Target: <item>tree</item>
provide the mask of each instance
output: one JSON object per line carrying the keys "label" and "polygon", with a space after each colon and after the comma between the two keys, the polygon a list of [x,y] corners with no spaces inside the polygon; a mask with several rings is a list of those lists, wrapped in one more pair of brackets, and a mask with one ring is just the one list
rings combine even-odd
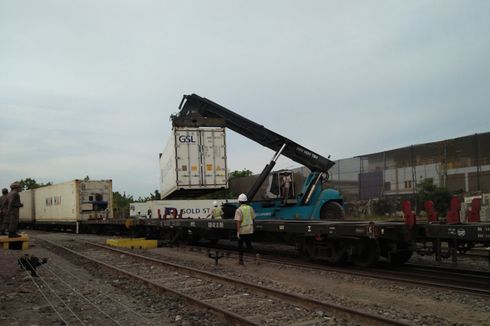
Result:
{"label": "tree", "polygon": [[133,196],[128,196],[125,192],[122,194],[116,191],[117,192],[113,192],[113,208],[118,219],[119,218],[125,218],[129,217],[129,209],[130,203],[134,201]]}
{"label": "tree", "polygon": [[244,170],[236,170],[229,173],[229,179],[232,179],[242,177],[247,177],[253,175],[253,172],[247,169],[242,169]]}
{"label": "tree", "polygon": [[161,198],[161,196],[158,190],[155,190],[153,194],[150,194],[150,200],[160,200]]}
{"label": "tree", "polygon": [[52,185],[52,182],[44,183],[37,183],[35,179],[31,178],[27,178],[19,181],[20,185],[21,185],[21,189],[25,191],[25,190],[34,189],[46,186]]}
{"label": "tree", "polygon": [[149,194],[149,196],[142,197],[140,196],[134,201],[138,202],[145,202],[155,200],[160,200],[161,198],[160,192],[157,190],[153,191],[155,192]]}
{"label": "tree", "polygon": [[434,185],[432,177],[428,179],[425,179],[417,185],[417,199],[419,203],[418,207],[423,207],[423,204],[425,201],[432,200],[435,208],[439,216],[445,216],[450,204],[451,196],[447,189],[445,188]]}

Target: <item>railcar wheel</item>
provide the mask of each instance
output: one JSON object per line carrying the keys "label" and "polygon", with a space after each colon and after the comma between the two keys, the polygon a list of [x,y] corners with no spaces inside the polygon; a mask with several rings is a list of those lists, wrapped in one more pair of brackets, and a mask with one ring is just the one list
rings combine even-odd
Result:
{"label": "railcar wheel", "polygon": [[368,239],[360,240],[354,245],[353,252],[350,258],[353,263],[358,266],[363,267],[368,267],[372,265],[378,261],[380,256],[380,249],[378,244],[376,240]]}
{"label": "railcar wheel", "polygon": [[313,260],[312,254],[313,250],[311,247],[311,245],[304,242],[304,241],[300,241],[296,243],[296,248],[301,257],[302,258],[306,261],[310,261]]}
{"label": "railcar wheel", "polygon": [[473,249],[474,245],[473,243],[465,242],[458,242],[457,247],[457,249],[458,253],[463,254],[464,254],[472,249]]}
{"label": "railcar wheel", "polygon": [[389,261],[391,265],[399,266],[402,265],[408,261],[411,257],[413,253],[413,251],[409,250],[405,251],[403,251],[396,253],[390,253],[389,256]]}
{"label": "railcar wheel", "polygon": [[325,203],[322,207],[320,211],[320,219],[323,220],[336,220],[343,219],[345,215],[344,209],[343,208],[339,203],[332,201]]}

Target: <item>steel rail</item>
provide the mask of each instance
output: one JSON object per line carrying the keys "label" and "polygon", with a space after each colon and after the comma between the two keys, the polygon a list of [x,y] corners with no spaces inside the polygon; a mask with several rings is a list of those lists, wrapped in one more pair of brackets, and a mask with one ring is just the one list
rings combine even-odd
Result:
{"label": "steel rail", "polygon": [[83,241],[87,244],[107,250],[128,255],[134,257],[171,267],[176,269],[185,270],[194,276],[205,277],[219,280],[230,284],[237,285],[242,287],[287,301],[291,302],[309,309],[321,309],[327,311],[338,318],[357,321],[363,325],[409,325],[409,324],[389,319],[376,315],[341,306],[336,304],[322,301],[310,298],[300,295],[277,290],[272,288],[261,286],[255,284],[208,272],[185,266],[163,261],[158,259],[137,254],[87,241]]}
{"label": "steel rail", "polygon": [[118,321],[114,319],[108,314],[104,311],[99,308],[96,303],[93,302],[84,295],[79,291],[64,280],[58,275],[49,267],[46,267],[46,271],[47,269],[51,274],[68,287],[75,293],[80,297],[91,305],[94,309],[98,311],[109,319],[115,324],[117,325],[121,325]]}
{"label": "steel rail", "polygon": [[[86,325],[80,318],[68,305],[56,292],[50,286],[44,279],[41,275],[38,275],[38,276],[41,281],[53,294],[68,310],[82,325]],[[28,263],[34,271],[35,270],[36,270],[29,261]],[[69,325],[69,323],[66,323],[66,320],[65,323]]]}
{"label": "steel rail", "polygon": [[[475,284],[471,284],[469,280],[460,281],[466,285],[451,284],[443,283],[444,279],[440,275],[423,275],[427,280],[416,279],[414,272],[406,272],[393,270],[379,269],[372,269],[359,270],[354,267],[348,268],[337,267],[321,265],[317,263],[301,262],[301,263],[293,261],[294,258],[273,257],[261,256],[261,260],[272,263],[281,264],[302,268],[306,268],[328,272],[332,272],[376,279],[385,280],[403,283],[420,285],[428,287],[452,290],[467,294],[469,293],[485,297],[490,296],[490,288],[481,288],[480,285],[489,285],[482,282]],[[236,250],[230,250],[222,248],[219,250],[236,253]],[[458,280],[445,278],[449,281],[459,282]],[[208,250],[210,247],[204,246]],[[197,248],[201,248],[199,245]]]}
{"label": "steel rail", "polygon": [[[321,266],[317,264],[305,263],[298,263],[278,258],[262,258],[263,261],[267,261],[272,263],[281,264],[302,268],[308,268],[328,272],[332,272],[376,279],[385,280],[403,283],[420,285],[428,287],[439,288],[456,291],[467,294],[468,293],[486,297],[490,296],[490,289],[484,289],[480,288],[475,284],[471,285],[465,285],[449,284],[441,282],[441,275],[436,275],[430,276],[426,274],[422,276],[427,279],[431,277],[433,281],[417,279],[415,274],[409,271],[405,272],[381,269],[372,269],[363,271],[352,269],[345,269],[337,267],[325,266]],[[458,281],[453,279],[452,279],[452,281]]]}
{"label": "steel rail", "polygon": [[203,309],[203,308],[212,312],[220,318],[234,325],[244,325],[257,326],[258,324],[232,312],[224,310],[216,306],[196,299],[188,295],[179,292],[129,272],[108,264],[99,260],[77,252],[69,248],[46,239],[41,239],[44,241],[55,247],[63,250],[73,255],[97,264],[108,269],[109,270],[127,276],[155,289],[159,292],[166,292],[181,298],[185,300],[188,303],[198,308]]}
{"label": "steel rail", "polygon": [[143,321],[147,324],[151,326],[152,322],[142,315],[133,309],[119,301],[116,300],[108,294],[93,286],[86,280],[84,280],[75,274],[67,270],[62,268],[57,265],[56,268],[76,279],[81,282],[88,288],[99,293],[97,295],[95,298],[97,298],[101,296],[107,299],[116,304],[120,305],[123,309],[132,314],[131,316],[133,316],[138,317],[140,322]]}
{"label": "steel rail", "polygon": [[[27,275],[28,275],[31,280],[35,285],[48,304],[49,304],[51,308],[65,325],[69,325],[67,321],[62,317],[61,313],[57,310],[52,302],[53,301],[50,301],[46,295],[41,289],[41,288],[34,279],[30,272],[25,269],[24,270]],[[27,261],[29,265],[33,268],[32,263],[31,265],[29,261]]]}

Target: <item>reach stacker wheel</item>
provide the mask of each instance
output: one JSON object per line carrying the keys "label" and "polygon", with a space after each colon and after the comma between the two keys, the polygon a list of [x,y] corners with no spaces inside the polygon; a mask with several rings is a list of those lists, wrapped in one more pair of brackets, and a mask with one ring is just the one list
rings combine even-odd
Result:
{"label": "reach stacker wheel", "polygon": [[320,219],[323,220],[336,220],[343,219],[345,215],[343,207],[339,203],[332,201],[325,203],[322,207],[320,211]]}

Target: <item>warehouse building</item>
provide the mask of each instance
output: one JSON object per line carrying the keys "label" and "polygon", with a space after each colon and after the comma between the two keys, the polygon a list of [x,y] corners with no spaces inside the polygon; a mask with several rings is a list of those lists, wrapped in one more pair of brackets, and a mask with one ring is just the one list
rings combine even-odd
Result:
{"label": "warehouse building", "polygon": [[431,179],[435,185],[447,188],[450,192],[463,192],[467,193],[490,192],[490,132],[486,132],[447,140],[416,145],[345,159],[338,160],[330,172],[330,186],[339,189],[348,200],[366,200],[379,197],[409,195],[415,193],[419,184],[426,179]]}
{"label": "warehouse building", "polygon": [[[349,158],[337,160],[330,172],[329,181],[325,186],[339,190],[347,201],[366,200],[377,198],[395,196],[408,196],[416,193],[418,184],[427,179],[431,179],[435,185],[444,187],[451,192],[474,194],[473,193],[490,193],[490,132],[410,146],[401,148]],[[246,192],[251,186],[257,176],[250,176],[229,181],[231,190],[236,193]],[[294,181],[297,193],[303,182],[310,172],[306,167],[294,168]],[[255,199],[266,199],[267,184],[263,184]]]}

